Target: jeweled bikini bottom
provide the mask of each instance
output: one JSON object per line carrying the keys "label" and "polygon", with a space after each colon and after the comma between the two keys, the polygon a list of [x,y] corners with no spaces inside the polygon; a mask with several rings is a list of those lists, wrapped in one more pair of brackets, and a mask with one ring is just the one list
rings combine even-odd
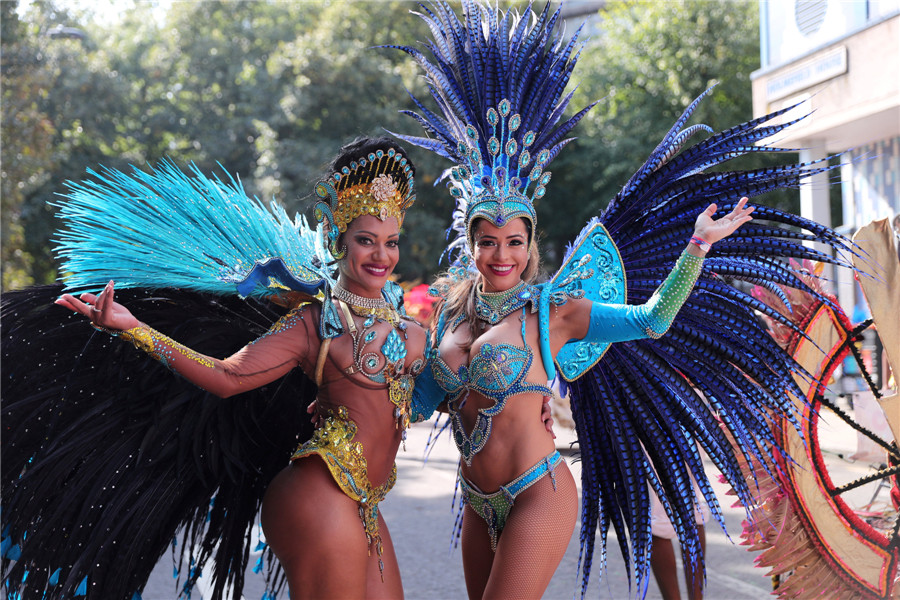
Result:
{"label": "jeweled bikini bottom", "polygon": [[554,451],[508,484],[500,486],[499,491],[488,494],[483,493],[479,488],[460,475],[460,481],[463,502],[467,504],[486,522],[491,540],[492,551],[496,551],[497,542],[506,522],[517,496],[548,474],[556,491],[555,468],[562,458],[558,451]]}
{"label": "jeweled bikini bottom", "polygon": [[378,505],[392,488],[396,481],[396,464],[384,485],[373,487],[367,476],[367,463],[362,451],[362,443],[352,441],[357,431],[357,425],[350,419],[346,407],[340,406],[336,413],[328,416],[321,427],[315,430],[311,438],[300,446],[291,457],[292,461],[317,454],[324,461],[336,483],[343,493],[358,503],[359,515],[366,533],[369,550],[374,546],[379,557],[379,565],[383,572],[383,563],[381,559],[383,549],[381,537],[378,528]]}

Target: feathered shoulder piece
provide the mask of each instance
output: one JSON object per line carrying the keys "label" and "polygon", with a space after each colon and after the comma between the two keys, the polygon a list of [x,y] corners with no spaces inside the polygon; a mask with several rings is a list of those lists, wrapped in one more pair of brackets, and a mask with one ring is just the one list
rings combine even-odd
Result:
{"label": "feathered shoulder piece", "polygon": [[[765,142],[798,121],[780,120],[793,106],[717,133],[704,124],[684,126],[709,89],[688,107],[640,169],[631,178],[600,217],[591,219],[568,249],[561,267],[543,287],[545,313],[549,305],[573,297],[608,303],[639,303],[646,300],[665,278],[690,238],[696,216],[711,203],[717,203],[720,215],[729,212],[742,196],[754,197],[779,188],[796,188],[804,178],[830,170],[827,160],[784,164],[755,170],[709,171],[748,152],[788,152]],[[791,329],[793,321],[727,283],[738,279],[768,289],[783,296],[780,285],[814,293],[789,259],[820,261],[850,267],[849,258],[855,251],[851,242],[824,225],[775,208],[757,205],[753,221],[713,247],[697,288],[736,299],[750,311],[766,315]],[[567,343],[555,361],[565,380],[572,381],[598,362],[610,345],[586,341]],[[819,241],[835,250],[835,257],[804,245],[803,241]],[[689,138],[703,132],[713,134],[680,153]],[[690,301],[682,312],[691,312]]]}
{"label": "feathered shoulder piece", "polygon": [[468,0],[463,1],[463,22],[445,2],[434,2],[417,13],[429,26],[433,39],[424,44],[431,57],[413,47],[400,45],[384,46],[401,50],[414,57],[426,73],[429,89],[442,114],[434,113],[413,96],[418,112],[403,111],[418,121],[431,138],[395,134],[399,138],[432,151],[456,163],[449,171],[448,185],[457,202],[452,224],[458,235],[448,248],[459,253],[471,253],[471,225],[478,218],[484,218],[499,226],[521,216],[536,225],[534,202],[543,197],[551,175],[545,169],[570,139],[565,136],[594,104],[561,122],[573,93],[563,95],[578,57],[578,30],[568,41],[556,30],[561,11],[550,12],[549,2],[539,15],[529,9],[521,16],[512,10],[506,12]]}

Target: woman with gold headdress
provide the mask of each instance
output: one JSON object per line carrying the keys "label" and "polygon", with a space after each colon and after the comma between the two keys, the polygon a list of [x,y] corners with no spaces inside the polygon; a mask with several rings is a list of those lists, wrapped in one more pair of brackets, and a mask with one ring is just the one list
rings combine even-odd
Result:
{"label": "woman with gold headdress", "polygon": [[[702,550],[694,520],[693,476],[718,522],[724,523],[696,445],[702,446],[741,497],[750,497],[735,454],[762,456],[777,444],[768,419],[785,413],[797,423],[783,391],[799,391],[792,377],[799,369],[760,326],[754,312],[767,310],[722,277],[805,286],[779,259],[803,255],[846,264],[795,242],[799,239],[818,239],[841,251],[853,248],[849,241],[823,226],[774,209],[747,206],[748,198],[775,188],[796,186],[802,178],[828,169],[827,164],[789,164],[753,171],[706,172],[740,154],[772,150],[760,143],[791,124],[767,124],[782,112],[717,133],[679,154],[680,147],[696,132],[714,132],[703,124],[682,129],[700,98],[690,107],[599,218],[592,219],[569,247],[561,267],[544,284],[533,281],[538,269],[536,201],[549,203],[547,166],[570,140],[565,137],[593,104],[566,120],[561,119],[572,93],[564,93],[580,50],[577,33],[567,41],[556,28],[562,10],[522,14],[464,0],[461,21],[446,2],[432,2],[420,13],[433,36],[425,53],[411,46],[393,46],[413,56],[425,72],[437,112],[415,99],[419,112],[408,112],[424,127],[428,137],[397,136],[454,162],[445,175],[456,202],[452,228],[457,235],[448,248],[453,265],[433,287],[439,301],[429,371],[441,390],[427,402],[418,395],[413,414],[424,419],[436,405],[447,405],[453,438],[460,452],[459,483],[463,497],[462,556],[469,598],[539,598],[569,544],[579,507],[574,479],[548,433],[539,424],[540,399],[557,378],[568,391],[582,464],[581,547],[582,596],[588,584],[597,532],[605,561],[609,525],[614,526],[626,565],[634,565],[638,596],[647,593],[651,541],[649,489],[659,496],[679,538],[687,565],[702,564]],[[811,233],[802,235],[782,224],[804,228]],[[749,222],[753,211],[767,223]],[[740,448],[734,451],[725,430]]]}
{"label": "woman with gold headdress", "polygon": [[[269,572],[272,596],[286,579],[292,598],[402,598],[400,574],[389,531],[377,507],[396,480],[395,456],[408,427],[414,379],[423,369],[427,333],[403,312],[401,288],[388,280],[398,262],[400,230],[405,213],[414,201],[414,168],[402,148],[390,140],[362,138],[344,147],[332,163],[329,177],[317,185],[319,232],[310,231],[301,218],[291,224],[274,206],[270,213],[239,189],[201,176],[189,179],[172,166],[132,177],[109,171],[101,184],[77,184],[62,209],[69,228],[60,252],[68,257],[69,289],[90,289],[111,273],[126,287],[190,286],[205,292],[274,298],[291,308],[262,335],[222,360],[189,348],[141,321],[115,299],[112,280],[100,294],[63,295],[55,302],[84,316],[98,330],[128,342],[185,379],[220,399],[260,389],[278,390],[281,378],[297,368],[318,387],[304,386],[288,401],[306,407],[315,398],[317,428],[292,453],[275,458],[285,465],[269,484],[256,482],[255,508],[266,484],[261,516],[267,543],[284,568],[284,578]],[[187,525],[192,564],[185,585],[189,591],[207,558],[215,556],[217,597],[227,583],[241,582],[255,510],[240,512],[221,487],[213,498],[200,498],[211,510],[182,505],[162,513],[124,515],[111,505],[60,525],[51,504],[36,508],[42,518],[33,518],[19,501],[34,496],[32,470],[55,472],[46,463],[54,457],[37,450],[8,497],[4,489],[5,539],[17,547],[16,567],[27,571],[10,573],[9,588],[44,597],[69,597],[88,592],[94,597],[128,597],[141,589],[150,570],[133,572],[135,553],[147,554],[151,568],[180,525]],[[200,398],[201,413],[186,414],[222,431],[195,457],[140,449],[160,461],[220,464],[222,485],[232,469],[246,468],[244,456],[229,457],[258,442],[242,438],[219,401]],[[73,562],[65,547],[81,543],[58,533],[90,524],[97,538],[110,537],[94,554],[78,547]],[[281,415],[272,410],[244,414],[260,419],[259,437],[279,433],[298,411],[293,407]],[[137,528],[163,530],[153,540],[165,545],[134,549],[146,539],[126,536],[135,518]],[[188,475],[174,477],[158,502],[164,504],[194,482]],[[181,228],[147,244],[163,228],[146,226],[147,219]],[[131,479],[109,483],[96,478],[93,487],[132,486]],[[142,254],[127,253],[128,246],[141,239]],[[85,353],[88,363],[103,362],[106,355]],[[154,277],[152,271],[164,265],[168,270]],[[137,471],[132,478],[152,478]],[[237,402],[234,415],[246,407]]]}

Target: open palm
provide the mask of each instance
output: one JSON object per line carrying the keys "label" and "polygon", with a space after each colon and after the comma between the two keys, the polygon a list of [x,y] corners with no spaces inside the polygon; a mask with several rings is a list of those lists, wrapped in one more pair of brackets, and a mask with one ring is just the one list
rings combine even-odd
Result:
{"label": "open palm", "polygon": [[89,293],[81,294],[80,299],[68,294],[64,294],[54,302],[59,305],[66,307],[89,318],[94,325],[113,330],[127,330],[141,325],[140,321],[135,318],[126,307],[114,301],[114,282],[110,281],[98,297]]}
{"label": "open palm", "polygon": [[713,218],[718,206],[714,203],[698,216],[695,225],[695,235],[707,242],[712,244],[730,235],[743,224],[753,219],[751,215],[755,208],[754,206],[747,207],[748,198],[743,196],[730,213],[718,219]]}

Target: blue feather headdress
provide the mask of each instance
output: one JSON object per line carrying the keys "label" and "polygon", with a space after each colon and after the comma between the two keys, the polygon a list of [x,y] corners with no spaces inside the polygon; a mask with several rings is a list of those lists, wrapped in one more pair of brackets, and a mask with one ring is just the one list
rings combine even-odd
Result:
{"label": "blue feather headdress", "polygon": [[464,254],[472,252],[472,223],[481,217],[500,227],[518,217],[527,219],[533,233],[536,222],[534,202],[543,196],[551,175],[545,169],[572,138],[564,138],[593,104],[560,124],[573,92],[563,95],[578,57],[580,27],[568,41],[556,29],[561,11],[550,12],[549,3],[539,15],[528,9],[523,17],[511,10],[506,12],[463,0],[463,23],[445,2],[437,2],[417,13],[428,25],[434,38],[425,44],[433,59],[410,46],[390,45],[411,55],[424,68],[430,91],[442,114],[433,113],[412,95],[419,112],[403,111],[417,120],[432,138],[394,134],[399,138],[432,151],[457,163],[448,173],[450,190],[456,201],[452,228],[458,233],[448,249]]}

